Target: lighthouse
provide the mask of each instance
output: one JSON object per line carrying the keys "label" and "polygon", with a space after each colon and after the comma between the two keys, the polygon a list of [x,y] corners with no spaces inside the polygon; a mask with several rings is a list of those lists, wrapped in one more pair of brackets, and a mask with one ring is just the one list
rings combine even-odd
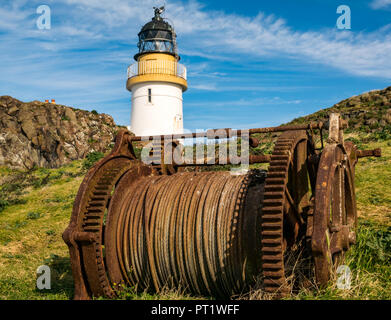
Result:
{"label": "lighthouse", "polygon": [[187,78],[187,71],[185,66],[179,63],[180,57],[178,54],[175,29],[160,15],[164,12],[164,7],[159,8],[155,8],[155,17],[143,27],[138,35],[139,39],[138,45],[139,51],[134,58],[137,61],[129,67],[128,72],[127,88],[132,94],[131,131],[138,136],[167,135],[183,133],[183,93],[188,89]]}

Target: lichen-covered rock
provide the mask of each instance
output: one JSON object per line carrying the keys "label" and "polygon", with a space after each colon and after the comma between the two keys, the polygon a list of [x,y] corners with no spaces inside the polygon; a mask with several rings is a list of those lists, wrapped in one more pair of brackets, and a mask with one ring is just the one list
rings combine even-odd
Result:
{"label": "lichen-covered rock", "polygon": [[311,115],[296,119],[291,122],[291,124],[315,122],[316,121],[327,121],[330,113],[335,112],[340,113],[345,120],[348,120],[349,128],[363,132],[370,133],[378,133],[386,130],[387,132],[391,130],[391,87],[381,90],[376,90],[357,96],[346,99],[336,104],[330,108],[321,110]]}
{"label": "lichen-covered rock", "polygon": [[389,124],[391,124],[391,105],[390,108],[383,117],[385,121]]}
{"label": "lichen-covered rock", "polygon": [[111,116],[104,114],[95,114],[87,111],[79,110],[56,104],[44,103],[37,101],[25,103],[8,96],[1,96],[0,101],[0,165],[5,165],[17,169],[30,169],[34,166],[52,168],[56,168],[75,160],[82,159],[89,153],[94,151],[105,152],[109,149],[118,129]]}

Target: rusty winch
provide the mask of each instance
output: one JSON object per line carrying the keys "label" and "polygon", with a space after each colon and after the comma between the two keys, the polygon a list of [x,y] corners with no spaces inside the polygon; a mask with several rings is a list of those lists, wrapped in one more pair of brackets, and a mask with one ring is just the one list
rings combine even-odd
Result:
{"label": "rusty winch", "polygon": [[[194,294],[225,298],[245,292],[257,279],[261,279],[263,291],[282,296],[296,284],[292,277],[293,269],[289,262],[291,253],[303,249],[298,256],[315,274],[315,279],[321,285],[327,284],[333,269],[341,262],[344,254],[356,240],[357,215],[354,179],[356,163],[360,157],[380,156],[380,150],[359,151],[353,143],[344,141],[343,132],[347,125],[338,114],[331,114],[328,124],[318,123],[241,131],[223,130],[229,137],[247,134],[251,147],[257,147],[259,143],[252,135],[264,133],[280,133],[271,155],[249,156],[249,163],[269,163],[268,171],[251,170],[243,174],[232,174],[227,171],[191,171],[183,168],[209,165],[207,161],[198,161],[194,164],[166,164],[160,160],[172,150],[173,144],[162,144],[161,155],[148,166],[137,158],[133,150],[133,144],[142,141],[143,137],[132,137],[126,129],[119,132],[112,153],[95,165],[86,176],[77,195],[70,224],[62,236],[69,247],[75,286],[75,300],[101,296],[114,298],[123,285],[158,292],[164,288],[182,288]],[[194,137],[217,139],[211,132],[177,135],[172,136],[172,141]],[[318,149],[315,142],[315,132],[320,132],[322,146]],[[323,144],[323,130],[328,130],[327,144]]]}

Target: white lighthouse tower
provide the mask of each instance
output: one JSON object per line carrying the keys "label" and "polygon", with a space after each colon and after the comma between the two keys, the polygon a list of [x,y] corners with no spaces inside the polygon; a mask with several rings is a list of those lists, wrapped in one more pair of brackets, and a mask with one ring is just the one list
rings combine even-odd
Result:
{"label": "white lighthouse tower", "polygon": [[128,72],[127,89],[132,92],[131,131],[138,136],[166,135],[183,133],[183,92],[187,90],[187,79],[186,68],[178,62],[180,58],[177,50],[175,29],[160,16],[164,11],[164,7],[161,8],[155,8],[155,17],[148,23],[144,26],[138,35],[139,39],[138,47],[140,52],[133,57],[137,62],[129,67]]}

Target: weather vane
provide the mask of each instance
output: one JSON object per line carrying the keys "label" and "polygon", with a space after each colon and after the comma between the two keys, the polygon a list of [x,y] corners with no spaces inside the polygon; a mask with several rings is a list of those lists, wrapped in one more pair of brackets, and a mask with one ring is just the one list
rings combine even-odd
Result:
{"label": "weather vane", "polygon": [[160,20],[161,18],[161,14],[164,13],[165,9],[165,6],[163,6],[159,8],[157,7],[152,8],[155,10],[155,19]]}

